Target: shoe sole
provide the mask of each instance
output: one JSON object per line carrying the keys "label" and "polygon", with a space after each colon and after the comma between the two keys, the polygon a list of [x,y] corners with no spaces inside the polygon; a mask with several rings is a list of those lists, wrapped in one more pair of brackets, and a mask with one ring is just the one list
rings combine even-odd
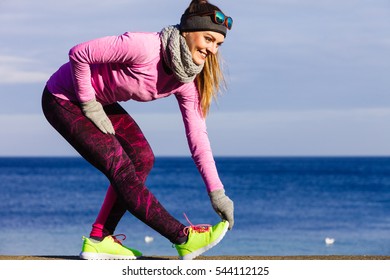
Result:
{"label": "shoe sole", "polygon": [[140,257],[133,256],[117,255],[116,255],[101,253],[95,253],[81,252],[79,256],[81,259],[88,260],[135,260]]}
{"label": "shoe sole", "polygon": [[213,242],[208,245],[197,250],[191,253],[184,256],[180,256],[180,259],[183,260],[191,260],[202,254],[210,249],[219,243],[224,237],[228,229],[229,223],[226,223],[226,227],[225,228],[219,237]]}

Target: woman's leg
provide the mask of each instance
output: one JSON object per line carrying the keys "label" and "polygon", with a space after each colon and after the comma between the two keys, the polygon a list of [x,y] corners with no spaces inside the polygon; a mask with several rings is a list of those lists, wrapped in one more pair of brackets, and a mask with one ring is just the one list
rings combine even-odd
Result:
{"label": "woman's leg", "polygon": [[[106,109],[108,115],[115,129],[115,135],[125,151],[134,163],[135,171],[140,181],[145,182],[154,164],[154,154],[148,142],[145,138],[139,127],[123,108],[116,106],[114,111],[111,107]],[[110,185],[108,189],[103,203],[96,220],[92,226],[90,237],[94,237],[96,239],[102,239],[108,235],[113,235],[114,231],[120,220],[126,211],[126,207],[122,201],[118,197],[112,185]],[[132,123],[135,125],[122,125],[125,123]]]}
{"label": "woman's leg", "polygon": [[92,229],[89,236],[97,240],[102,240],[109,235],[113,235],[116,227],[120,220],[123,216],[126,211],[126,206],[119,200],[117,195],[112,185],[110,184],[98,215],[95,221],[92,226]]}
{"label": "woman's leg", "polygon": [[[56,98],[48,92],[45,92],[42,99],[43,110],[47,119],[58,132],[88,161],[106,175],[109,179],[119,199],[129,212],[174,243],[181,243],[183,238],[182,233],[185,226],[171,216],[147,188],[142,180],[137,175],[135,164],[124,149],[120,140],[121,136],[104,134],[89,120],[83,115],[78,105],[75,103]],[[111,120],[114,120],[114,127],[122,126],[134,131],[134,133],[142,133],[136,124],[127,113],[123,118],[118,117],[123,113],[118,104],[105,107]],[[142,147],[136,143],[133,147],[132,153],[136,154]]]}

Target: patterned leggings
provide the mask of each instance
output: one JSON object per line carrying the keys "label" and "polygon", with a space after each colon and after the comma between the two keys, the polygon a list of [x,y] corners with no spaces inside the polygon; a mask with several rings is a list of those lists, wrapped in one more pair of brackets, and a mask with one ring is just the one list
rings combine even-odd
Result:
{"label": "patterned leggings", "polygon": [[181,243],[183,238],[182,232],[185,226],[169,214],[144,184],[147,177],[154,164],[154,155],[148,143],[139,127],[129,114],[117,103],[103,107],[114,127],[116,135],[104,134],[90,120],[85,117],[77,103],[61,99],[54,96],[45,88],[42,98],[42,108],[45,116],[48,121],[75,149],[78,153],[107,177],[111,184],[108,189],[104,202],[97,218],[92,227],[91,236],[100,238],[113,233],[121,218],[127,210],[140,220],[174,243]]}

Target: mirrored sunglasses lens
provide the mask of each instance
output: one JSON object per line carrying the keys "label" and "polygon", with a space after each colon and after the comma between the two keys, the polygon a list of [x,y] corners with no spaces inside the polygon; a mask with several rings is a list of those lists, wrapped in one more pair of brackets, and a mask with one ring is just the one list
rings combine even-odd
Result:
{"label": "mirrored sunglasses lens", "polygon": [[227,28],[230,30],[232,27],[233,23],[233,19],[230,17],[229,16],[226,20],[227,24]]}
{"label": "mirrored sunglasses lens", "polygon": [[225,17],[223,13],[219,11],[216,11],[215,14],[215,19],[216,23],[221,24],[223,24],[225,20]]}

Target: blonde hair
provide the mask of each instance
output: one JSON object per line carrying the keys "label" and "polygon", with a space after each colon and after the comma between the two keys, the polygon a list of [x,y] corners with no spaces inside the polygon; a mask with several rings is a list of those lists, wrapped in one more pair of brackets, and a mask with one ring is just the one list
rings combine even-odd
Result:
{"label": "blonde hair", "polygon": [[218,52],[215,54],[209,54],[205,62],[203,70],[197,75],[196,80],[197,87],[199,92],[200,102],[200,108],[204,118],[206,118],[213,100],[217,100],[217,96],[221,89],[221,88],[226,86],[223,74],[220,63],[220,57]]}

